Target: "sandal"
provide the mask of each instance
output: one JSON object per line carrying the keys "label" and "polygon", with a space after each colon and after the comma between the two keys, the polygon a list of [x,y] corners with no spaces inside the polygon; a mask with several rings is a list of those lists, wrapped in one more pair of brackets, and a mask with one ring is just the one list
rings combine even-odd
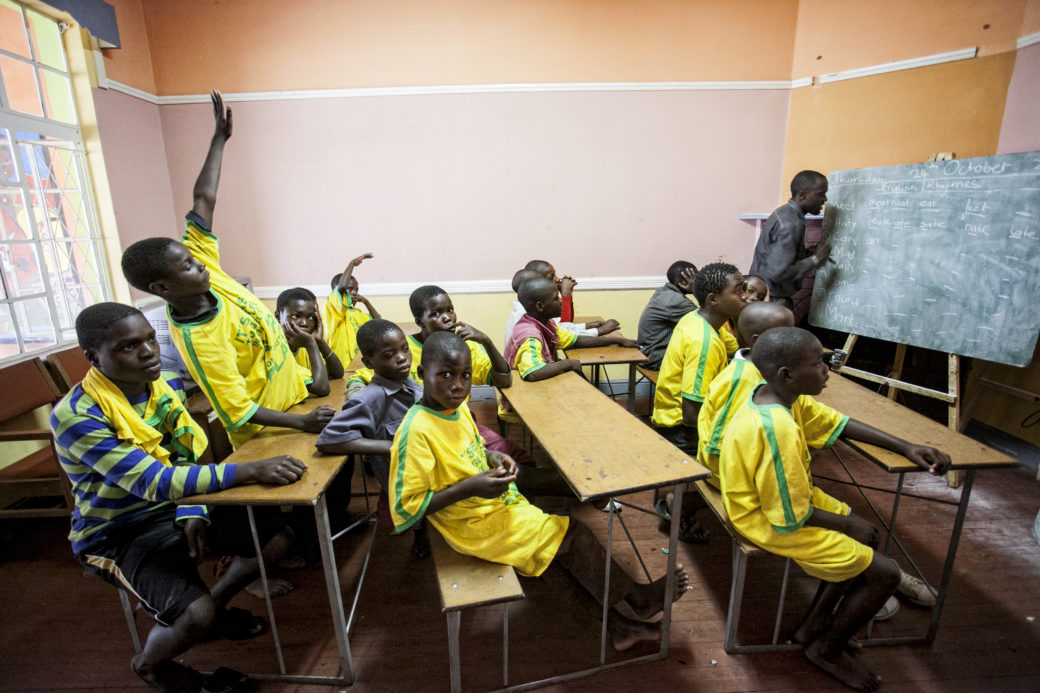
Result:
{"label": "sandal", "polygon": [[218,610],[215,616],[213,625],[207,635],[207,640],[225,639],[230,640],[244,640],[254,638],[266,632],[267,624],[263,618],[254,615],[247,610],[235,607]]}
{"label": "sandal", "polygon": [[220,667],[204,680],[201,689],[202,693],[248,693],[255,690],[257,681],[235,670],[225,667]]}

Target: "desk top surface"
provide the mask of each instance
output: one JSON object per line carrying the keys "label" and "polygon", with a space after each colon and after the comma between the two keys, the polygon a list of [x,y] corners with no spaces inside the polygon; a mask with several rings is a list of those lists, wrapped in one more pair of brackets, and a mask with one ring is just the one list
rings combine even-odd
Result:
{"label": "desk top surface", "polygon": [[595,388],[573,371],[539,382],[526,382],[514,372],[513,385],[500,391],[534,436],[545,449],[581,500],[612,495],[619,495],[710,476],[709,471]]}
{"label": "desk top surface", "polygon": [[[282,486],[263,484],[246,484],[215,493],[198,495],[179,499],[176,504],[237,505],[314,505],[345,462],[346,456],[327,455],[318,452],[314,445],[317,434],[276,427],[266,427],[228,456],[225,462],[235,463],[254,461],[282,455],[290,455],[304,462],[308,466],[301,478],[294,483]],[[324,397],[309,398],[289,409],[292,414],[307,413],[319,405],[328,405],[339,411],[344,401],[346,382],[344,378],[330,381],[331,393]]]}
{"label": "desk top surface", "polygon": [[[606,364],[622,364],[641,363],[647,360],[646,355],[639,349],[612,345],[600,347],[576,348],[564,350],[565,357],[579,360],[583,365]],[[574,323],[584,323],[594,321],[603,321],[600,316],[583,316],[575,318]],[[614,331],[611,336],[624,336],[620,331]]]}
{"label": "desk top surface", "polygon": [[[1018,466],[1016,460],[951,429],[840,375],[831,374],[826,387],[816,399],[846,415],[913,443],[932,446],[950,455],[953,469],[969,469]],[[879,447],[855,441],[846,441],[866,454],[890,472],[923,471],[903,456]]]}

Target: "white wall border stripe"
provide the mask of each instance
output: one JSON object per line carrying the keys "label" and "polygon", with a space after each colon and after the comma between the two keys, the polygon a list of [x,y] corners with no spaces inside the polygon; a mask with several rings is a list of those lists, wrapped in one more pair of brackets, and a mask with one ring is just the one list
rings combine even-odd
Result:
{"label": "white wall border stripe", "polygon": [[1017,49],[1021,49],[1034,44],[1040,43],[1040,32],[1036,32],[1022,37],[1017,40],[1016,45]]}
{"label": "white wall border stripe", "polygon": [[820,74],[820,85],[824,84],[863,77],[962,60],[976,58],[977,50],[976,46],[965,49],[876,65],[856,69],[824,74]]}
{"label": "white wall border stripe", "polygon": [[111,79],[106,79],[106,88],[134,97],[153,104],[159,104],[159,97],[150,93],[133,87]]}

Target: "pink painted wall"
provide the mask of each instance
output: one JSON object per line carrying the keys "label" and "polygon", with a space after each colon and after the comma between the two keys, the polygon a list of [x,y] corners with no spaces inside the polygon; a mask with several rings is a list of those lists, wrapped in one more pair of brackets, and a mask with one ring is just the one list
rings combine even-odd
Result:
{"label": "pink painted wall", "polygon": [[[365,274],[367,282],[508,279],[523,260],[543,255],[577,276],[657,275],[680,255],[700,264],[722,257],[746,267],[753,247],[753,227],[737,220],[738,213],[775,207],[789,95],[780,91],[736,91],[556,93],[413,96],[235,103],[235,133],[226,150],[214,231],[222,238],[226,269],[253,277],[255,286],[326,282],[351,257],[365,250],[392,261],[373,263]],[[213,127],[210,105],[175,105],[159,109],[175,207],[165,230],[179,227]]]}
{"label": "pink painted wall", "polygon": [[1034,44],[1019,50],[1017,56],[1008,91],[998,147],[997,154],[1040,150],[1040,44]]}
{"label": "pink painted wall", "polygon": [[[99,129],[120,240],[123,247],[143,238],[159,235],[172,235],[178,228],[170,224],[175,210],[170,190],[170,178],[158,106],[111,90],[93,89]],[[112,272],[119,273],[119,267],[114,267]]]}

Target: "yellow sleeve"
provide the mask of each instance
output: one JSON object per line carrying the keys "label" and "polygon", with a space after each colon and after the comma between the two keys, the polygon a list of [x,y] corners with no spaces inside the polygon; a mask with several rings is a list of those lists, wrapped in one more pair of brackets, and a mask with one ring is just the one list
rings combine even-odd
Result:
{"label": "yellow sleeve", "polygon": [[817,487],[813,485],[811,503],[814,508],[845,516],[850,515],[850,507],[845,503],[834,498]]}
{"label": "yellow sleeve", "polygon": [[697,402],[703,402],[711,382],[726,366],[725,351],[720,340],[712,340],[712,327],[703,320],[703,330],[701,335],[693,337],[683,344],[683,367],[680,391],[682,397]]}
{"label": "yellow sleeve", "polygon": [[219,241],[211,232],[189,219],[186,223],[185,233],[181,241],[197,259],[211,269],[220,267]]}
{"label": "yellow sleeve", "polygon": [[805,460],[807,454],[794,423],[784,409],[778,406],[764,408],[760,415],[768,447],[764,450],[754,474],[754,484],[760,500],[762,510],[774,530],[780,533],[789,533],[801,528],[811,515],[811,487]]}
{"label": "yellow sleeve", "polygon": [[517,352],[513,365],[523,378],[531,373],[544,367],[548,364],[542,357],[542,345],[541,341],[535,338],[529,338],[522,343]]}
{"label": "yellow sleeve", "polygon": [[578,335],[561,328],[558,323],[553,323],[559,340],[559,348],[564,349],[570,348],[578,339]]}
{"label": "yellow sleeve", "polygon": [[355,382],[355,381],[367,384],[371,382],[374,372],[372,369],[364,368],[360,368],[353,372],[347,383]]}
{"label": "yellow sleeve", "polygon": [[416,415],[420,410],[413,408],[406,415],[392,442],[388,493],[392,519],[397,532],[402,532],[423,517],[434,493],[432,481],[436,460],[431,441],[415,423]]}
{"label": "yellow sleeve", "polygon": [[727,358],[731,357],[735,353],[739,350],[739,343],[735,335],[724,325],[723,328],[718,331],[724,345]]}
{"label": "yellow sleeve", "polygon": [[792,414],[801,428],[807,444],[811,447],[819,449],[826,449],[832,446],[842,433],[848,421],[848,417],[806,395],[802,395],[797,399],[792,408]]}
{"label": "yellow sleeve", "polygon": [[492,364],[489,356],[483,346],[474,342],[466,342],[471,354],[472,384],[477,385],[493,385],[492,368]]}

